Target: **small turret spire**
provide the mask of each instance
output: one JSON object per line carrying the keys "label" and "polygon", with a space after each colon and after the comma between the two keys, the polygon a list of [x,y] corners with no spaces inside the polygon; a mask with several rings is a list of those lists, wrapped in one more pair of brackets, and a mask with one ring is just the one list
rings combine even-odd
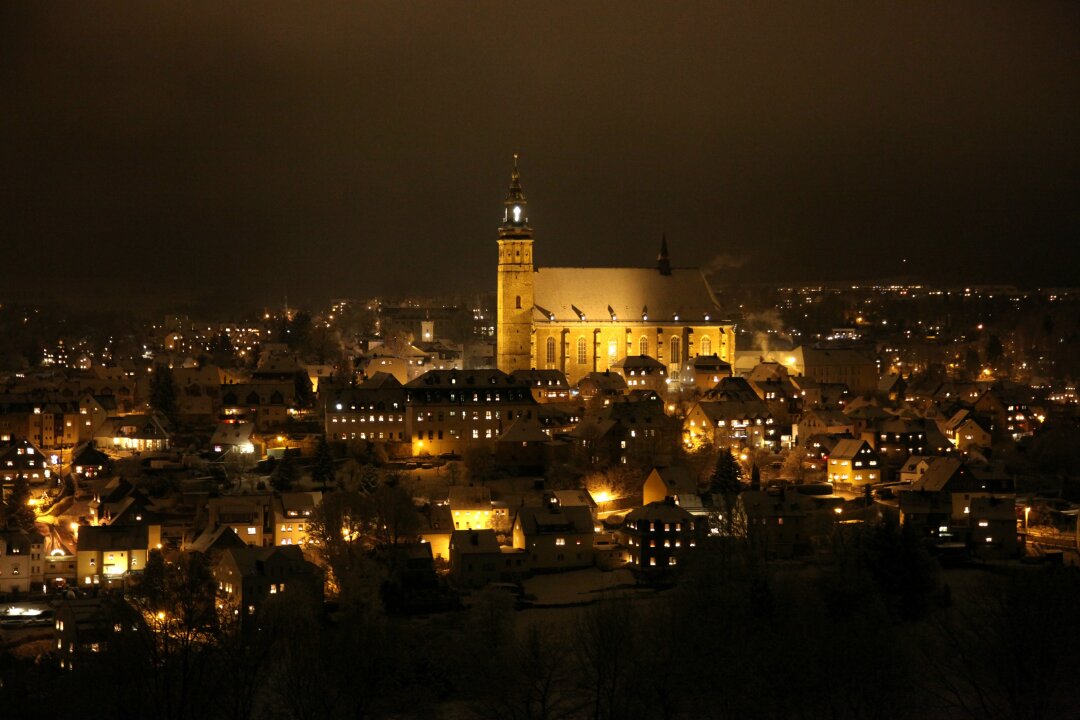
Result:
{"label": "small turret spire", "polygon": [[660,252],[657,259],[657,267],[661,275],[671,275],[671,268],[666,239],[666,233],[662,233],[662,236]]}

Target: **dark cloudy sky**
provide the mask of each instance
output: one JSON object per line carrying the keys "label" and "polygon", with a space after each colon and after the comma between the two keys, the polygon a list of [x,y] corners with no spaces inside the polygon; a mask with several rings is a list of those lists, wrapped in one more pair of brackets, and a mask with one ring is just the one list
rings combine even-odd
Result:
{"label": "dark cloudy sky", "polygon": [[966,280],[1080,285],[1080,2],[649,2],[470,2],[0,3],[0,300],[34,291],[63,297],[73,286],[137,301],[147,293],[272,299],[493,289],[495,238],[512,152],[519,150],[541,264],[649,264],[665,231],[676,264],[742,263],[724,276],[758,281],[879,277],[905,273]]}

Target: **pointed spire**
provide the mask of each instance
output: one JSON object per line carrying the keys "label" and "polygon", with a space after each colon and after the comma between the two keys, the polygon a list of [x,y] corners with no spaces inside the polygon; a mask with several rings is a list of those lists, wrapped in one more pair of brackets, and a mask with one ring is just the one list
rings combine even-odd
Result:
{"label": "pointed spire", "polygon": [[671,268],[666,239],[666,233],[662,233],[662,238],[660,252],[657,259],[657,267],[661,275],[671,275]]}
{"label": "pointed spire", "polygon": [[510,187],[504,205],[503,219],[500,228],[500,237],[506,238],[524,236],[523,233],[532,236],[528,224],[527,204],[524,191],[521,185],[518,164],[519,155],[514,153]]}
{"label": "pointed spire", "polygon": [[518,167],[519,154],[514,153],[510,187],[507,198],[507,202],[525,203],[525,199],[524,192],[520,182],[520,175]]}

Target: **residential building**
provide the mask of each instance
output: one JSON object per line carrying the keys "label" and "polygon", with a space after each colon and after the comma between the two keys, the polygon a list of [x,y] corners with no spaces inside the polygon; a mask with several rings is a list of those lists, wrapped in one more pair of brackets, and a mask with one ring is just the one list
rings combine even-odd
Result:
{"label": "residential building", "polygon": [[81,526],[78,531],[77,566],[78,581],[80,586],[123,586],[134,572],[140,572],[145,568],[150,549],[161,548],[161,525],[105,525],[101,526]]}
{"label": "residential building", "polygon": [[411,439],[413,455],[463,454],[467,448],[479,445],[494,449],[495,441],[514,419],[521,417],[532,418],[536,416],[537,405],[528,386],[524,386],[500,370],[433,370],[406,384],[406,437]]}
{"label": "residential building", "polygon": [[546,571],[590,567],[593,563],[593,548],[594,526],[589,508],[585,506],[561,506],[555,496],[548,496],[540,507],[526,506],[520,508],[514,521],[512,535],[514,548],[525,551],[529,554],[530,567],[534,570]]}
{"label": "residential building", "polygon": [[864,440],[854,439],[842,439],[836,445],[828,458],[828,481],[836,485],[859,489],[882,481],[881,456]]}
{"label": "residential building", "polygon": [[274,545],[297,545],[303,547],[311,541],[310,528],[317,507],[322,500],[322,492],[286,492],[275,496],[273,505],[274,519]]}
{"label": "residential building", "polygon": [[0,593],[27,593],[31,590],[44,590],[44,538],[35,531],[29,533],[8,530],[0,532]]}
{"label": "residential building", "polygon": [[213,571],[226,606],[241,617],[245,627],[252,628],[261,608],[272,598],[276,597],[289,604],[310,603],[321,605],[323,598],[323,574],[319,567],[305,559],[299,546],[249,547],[231,548],[223,552]]}
{"label": "residential building", "polygon": [[674,503],[674,499],[670,497],[663,500],[651,502],[627,514],[621,527],[615,534],[615,538],[625,549],[625,557],[631,568],[640,571],[660,571],[675,568],[684,551],[696,545],[699,535],[705,528],[705,519],[696,517]]}

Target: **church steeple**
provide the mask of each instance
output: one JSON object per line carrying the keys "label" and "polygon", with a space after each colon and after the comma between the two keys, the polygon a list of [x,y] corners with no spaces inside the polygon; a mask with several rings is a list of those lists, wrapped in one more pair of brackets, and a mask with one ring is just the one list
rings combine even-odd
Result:
{"label": "church steeple", "polygon": [[532,340],[533,331],[534,293],[533,235],[528,223],[526,199],[521,185],[518,167],[518,155],[514,154],[510,188],[505,200],[504,216],[499,228],[498,241],[499,252],[497,302],[498,306],[496,348],[498,368],[506,373],[534,367]]}
{"label": "church steeple", "polygon": [[671,275],[671,267],[666,239],[666,233],[662,234],[661,246],[657,261],[657,267],[661,275]]}
{"label": "church steeple", "polygon": [[510,187],[504,203],[504,215],[500,229],[500,238],[519,238],[531,236],[531,229],[528,225],[527,202],[520,180],[520,175],[518,167],[518,154],[514,153]]}

